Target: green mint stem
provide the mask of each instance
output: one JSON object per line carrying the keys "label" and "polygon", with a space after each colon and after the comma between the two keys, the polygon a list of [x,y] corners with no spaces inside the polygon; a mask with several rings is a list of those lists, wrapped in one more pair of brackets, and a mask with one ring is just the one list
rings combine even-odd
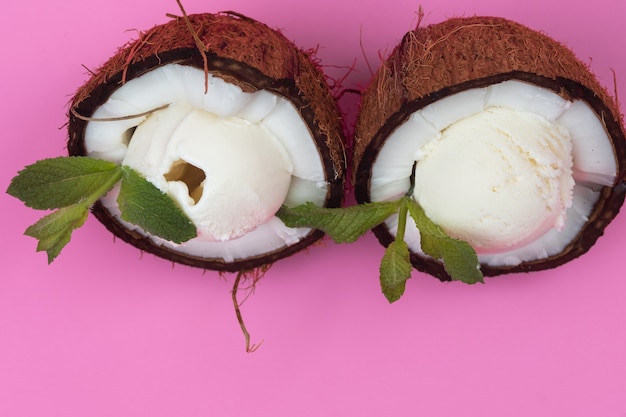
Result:
{"label": "green mint stem", "polygon": [[408,214],[408,205],[406,201],[408,197],[404,196],[400,201],[398,219],[398,223],[396,236],[396,240],[404,240],[406,225]]}

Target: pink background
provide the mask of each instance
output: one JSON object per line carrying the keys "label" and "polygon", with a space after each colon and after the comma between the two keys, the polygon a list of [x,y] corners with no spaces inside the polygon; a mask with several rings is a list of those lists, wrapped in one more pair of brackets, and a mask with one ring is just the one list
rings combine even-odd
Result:
{"label": "pink background", "polygon": [[[48,267],[44,254],[34,252],[36,242],[21,233],[42,215],[3,193],[13,175],[24,166],[39,159],[65,154],[67,104],[75,90],[88,78],[86,68],[94,69],[141,30],[166,21],[165,13],[179,13],[175,0],[3,1],[0,10],[2,137],[0,147],[1,256],[0,297],[0,416],[382,416],[626,416],[626,274],[624,270],[626,211],[620,214],[589,254],[555,270],[489,279],[485,285],[443,284],[415,271],[402,300],[390,306],[380,293],[377,278],[378,262],[383,251],[371,233],[354,244],[338,246],[330,242],[275,264],[242,308],[254,342],[265,341],[256,353],[246,354],[229,295],[233,277],[180,266],[144,254],[114,238],[92,217],[55,262]],[[319,0],[307,2],[280,0],[185,0],[188,13],[235,10],[280,29],[304,49],[320,46],[318,54],[330,75],[340,77],[356,61],[345,87],[362,88],[370,77],[363,55],[375,66],[379,52],[388,50],[415,24],[418,2],[405,0]],[[619,96],[626,100],[626,0],[569,1],[529,0],[525,2],[425,0],[426,23],[435,23],[450,16],[484,14],[507,17],[543,31],[573,48],[610,90],[614,91],[612,68],[617,75]],[[356,98],[348,95],[340,104],[354,114]]]}

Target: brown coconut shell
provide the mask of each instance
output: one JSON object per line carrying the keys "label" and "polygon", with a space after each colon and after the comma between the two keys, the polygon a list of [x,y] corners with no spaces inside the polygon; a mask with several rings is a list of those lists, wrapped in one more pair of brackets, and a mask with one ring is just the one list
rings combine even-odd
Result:
{"label": "brown coconut shell", "polygon": [[[298,110],[311,132],[323,161],[326,179],[330,185],[325,202],[326,207],[339,207],[342,201],[346,166],[341,117],[324,75],[311,53],[301,50],[279,32],[257,21],[232,12],[216,14],[200,14],[188,16],[188,22],[183,18],[176,18],[169,22],[146,31],[135,41],[122,48],[101,67],[77,92],[72,100],[69,118],[69,131],[68,150],[70,155],[85,155],[84,134],[87,123],[84,118],[92,115],[96,109],[108,99],[113,92],[126,82],[160,66],[173,63],[197,67],[236,85],[249,92],[264,89],[290,100]],[[151,240],[126,228],[111,215],[101,204],[97,203],[91,211],[116,236],[142,250],[176,262],[206,269],[229,271],[246,270],[269,264],[303,249],[321,238],[323,232],[313,231],[298,243],[278,251],[260,256],[227,263],[220,259],[209,259],[189,256],[154,244]],[[200,41],[195,40],[194,33]]]}
{"label": "brown coconut shell", "polygon": [[[360,112],[355,129],[354,160],[354,179],[356,199],[359,203],[370,202],[369,189],[373,165],[382,146],[390,134],[414,112],[444,97],[469,89],[482,87],[508,80],[521,80],[552,90],[567,99],[583,99],[591,106],[603,122],[612,141],[618,169],[614,187],[604,187],[587,223],[572,242],[558,255],[513,266],[496,267],[483,265],[482,272],[488,276],[517,272],[525,272],[556,267],[587,252],[618,212],[624,201],[626,190],[626,142],[622,118],[618,104],[601,85],[587,67],[567,47],[543,34],[511,21],[496,17],[452,18],[441,23],[416,29],[406,34],[382,65],[363,95]],[[415,268],[446,281],[450,279],[440,262],[413,253],[410,257]],[[383,224],[373,229],[380,242],[386,246],[394,239]]]}

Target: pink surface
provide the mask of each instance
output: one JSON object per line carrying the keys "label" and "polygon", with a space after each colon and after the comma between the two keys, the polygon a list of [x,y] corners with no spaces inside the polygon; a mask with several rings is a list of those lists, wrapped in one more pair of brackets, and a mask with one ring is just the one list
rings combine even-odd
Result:
{"label": "pink surface", "polygon": [[[370,233],[352,246],[329,243],[275,264],[242,308],[254,342],[265,341],[255,354],[246,354],[229,295],[233,277],[170,264],[117,241],[92,217],[55,262],[48,267],[44,254],[34,252],[36,242],[21,233],[41,215],[2,192],[0,304],[0,416],[228,416],[543,416],[626,416],[626,273],[624,268],[626,212],[620,214],[589,254],[553,271],[488,279],[486,285],[443,284],[415,271],[402,300],[390,306],[380,293],[376,275],[382,249]],[[4,2],[0,9],[2,60],[0,82],[3,135],[0,152],[0,185],[3,192],[16,171],[38,159],[64,154],[67,104],[73,92],[88,78],[86,68],[95,68],[140,31],[166,21],[165,13],[179,13],[174,0],[37,0],[29,2]],[[189,13],[235,10],[278,28],[304,48],[320,46],[318,54],[330,75],[340,77],[356,61],[356,69],[345,82],[345,87],[362,87],[370,77],[363,54],[375,65],[379,51],[389,50],[415,23],[418,1],[345,0],[302,2],[279,0],[185,0]],[[577,1],[533,0],[522,2],[433,0],[422,2],[428,24],[451,16],[485,14],[507,17],[533,27],[569,45],[614,92],[613,69],[617,75],[619,96],[626,98],[626,2],[622,0]],[[347,95],[341,105],[354,111],[355,99]]]}

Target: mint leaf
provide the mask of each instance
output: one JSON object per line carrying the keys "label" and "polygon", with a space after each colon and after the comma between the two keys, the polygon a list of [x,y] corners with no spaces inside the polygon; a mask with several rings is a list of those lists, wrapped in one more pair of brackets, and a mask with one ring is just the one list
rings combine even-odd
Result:
{"label": "mint leaf", "polygon": [[382,292],[390,303],[397,301],[403,294],[405,290],[406,282],[411,276],[412,265],[410,261],[410,253],[407,244],[402,240],[394,240],[387,248],[381,261],[380,270],[380,280]]}
{"label": "mint leaf", "polygon": [[398,210],[399,202],[376,202],[341,208],[329,208],[319,207],[312,203],[307,203],[293,208],[281,207],[276,214],[288,227],[309,227],[321,230],[330,236],[336,243],[352,243],[368,231],[381,223]]}
{"label": "mint leaf", "polygon": [[480,265],[474,250],[470,245],[463,241],[456,239],[445,240],[445,244],[441,243],[442,251],[442,257],[445,269],[453,280],[457,280],[467,284],[484,283],[483,275],[480,269]]}
{"label": "mint leaf", "polygon": [[26,229],[25,235],[39,239],[37,251],[46,251],[48,255],[48,263],[51,263],[59,254],[63,248],[70,240],[72,232],[83,225],[88,215],[88,206],[81,204],[77,204],[61,208],[44,217],[34,224]]}
{"label": "mint leaf", "polygon": [[124,166],[120,192],[117,200],[121,213],[121,218],[140,227],[147,232],[175,243],[181,243],[197,236],[196,228],[182,210],[168,195],[164,193],[129,167]]}
{"label": "mint leaf", "polygon": [[102,187],[109,188],[121,177],[120,167],[111,162],[85,157],[58,157],[41,160],[24,168],[12,180],[8,188],[7,193],[21,200],[29,207],[36,209],[52,209],[65,207],[86,199],[90,201],[94,201],[108,190],[103,191]]}
{"label": "mint leaf", "polygon": [[409,213],[415,222],[420,234],[421,246],[424,253],[436,259],[442,259],[444,267],[452,279],[471,284],[484,281],[477,255],[473,248],[466,242],[449,236],[436,224],[427,217],[423,209],[416,201],[408,197],[404,197],[407,201]]}

